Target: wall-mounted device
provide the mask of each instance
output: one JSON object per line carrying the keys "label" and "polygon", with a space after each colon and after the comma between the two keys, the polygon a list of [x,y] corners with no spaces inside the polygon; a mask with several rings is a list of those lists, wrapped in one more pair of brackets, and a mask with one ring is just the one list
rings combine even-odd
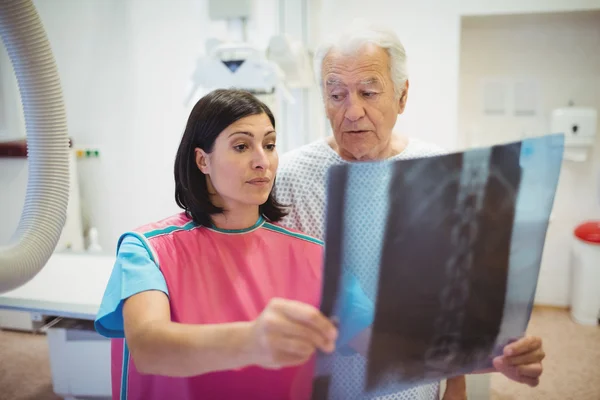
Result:
{"label": "wall-mounted device", "polygon": [[597,110],[592,108],[576,107],[566,107],[553,110],[551,118],[551,133],[563,133],[565,136],[565,159],[572,161],[586,161],[588,152],[594,145],[597,133]]}

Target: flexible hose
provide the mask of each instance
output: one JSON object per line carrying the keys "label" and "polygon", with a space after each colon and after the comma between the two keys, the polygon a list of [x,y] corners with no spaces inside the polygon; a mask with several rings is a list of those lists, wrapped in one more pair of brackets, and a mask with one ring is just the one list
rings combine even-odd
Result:
{"label": "flexible hose", "polygon": [[21,95],[27,132],[28,166],[28,182],[25,204],[18,227],[8,244],[0,247],[0,294],[15,289],[32,279],[44,266],[54,251],[65,223],[69,192],[69,148],[66,118],[58,73],[49,42],[36,10],[31,0],[0,0],[0,33],[15,71]]}

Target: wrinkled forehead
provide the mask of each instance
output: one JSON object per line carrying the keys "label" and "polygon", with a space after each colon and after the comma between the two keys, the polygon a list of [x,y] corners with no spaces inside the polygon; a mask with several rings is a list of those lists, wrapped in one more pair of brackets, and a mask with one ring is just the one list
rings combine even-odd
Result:
{"label": "wrinkled forehead", "polygon": [[322,64],[321,77],[324,87],[339,85],[370,85],[377,84],[386,85],[391,82],[391,78],[390,61],[388,53],[383,49],[374,45],[368,44],[357,48],[343,49],[332,49],[325,57]]}

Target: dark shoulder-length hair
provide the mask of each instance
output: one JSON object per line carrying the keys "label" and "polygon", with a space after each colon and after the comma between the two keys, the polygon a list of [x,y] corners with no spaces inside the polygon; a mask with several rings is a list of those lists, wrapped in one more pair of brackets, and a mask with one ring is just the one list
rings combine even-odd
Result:
{"label": "dark shoulder-length hair", "polygon": [[[216,139],[222,131],[235,122],[247,116],[266,114],[275,129],[275,120],[270,108],[250,93],[245,91],[232,89],[219,89],[211,92],[200,99],[191,111],[176,157],[174,169],[176,203],[197,223],[207,227],[212,225],[211,215],[221,213],[225,210],[214,205],[210,199],[205,175],[200,171],[196,163],[195,149],[200,148],[207,153],[211,153]],[[275,200],[271,191],[266,202],[259,206],[259,213],[271,222],[276,222],[282,219],[286,214],[284,207]]]}

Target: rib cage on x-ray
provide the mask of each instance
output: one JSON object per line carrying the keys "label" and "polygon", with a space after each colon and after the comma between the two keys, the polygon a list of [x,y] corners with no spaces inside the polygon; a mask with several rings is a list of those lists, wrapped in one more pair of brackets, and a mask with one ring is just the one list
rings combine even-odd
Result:
{"label": "rib cage on x-ray", "polygon": [[[362,268],[377,268],[373,283],[367,280],[359,282],[368,296],[375,302],[375,318],[363,378],[364,398],[369,398],[489,367],[493,356],[499,354],[503,345],[524,334],[530,316],[548,221],[558,180],[563,148],[563,135],[551,135],[519,142],[428,158],[387,162],[342,165],[331,168],[328,192],[325,268],[322,309],[325,315],[332,315],[337,298],[340,273],[344,269],[357,273]],[[342,355],[322,356],[319,362],[327,367],[317,374],[313,398],[330,399],[342,398],[341,390],[332,377],[337,362],[343,362]],[[379,254],[374,265],[360,264],[360,253],[375,249]],[[378,225],[379,234],[362,237],[356,233],[365,227],[356,222]],[[369,221],[356,217],[358,203],[373,216]]]}

